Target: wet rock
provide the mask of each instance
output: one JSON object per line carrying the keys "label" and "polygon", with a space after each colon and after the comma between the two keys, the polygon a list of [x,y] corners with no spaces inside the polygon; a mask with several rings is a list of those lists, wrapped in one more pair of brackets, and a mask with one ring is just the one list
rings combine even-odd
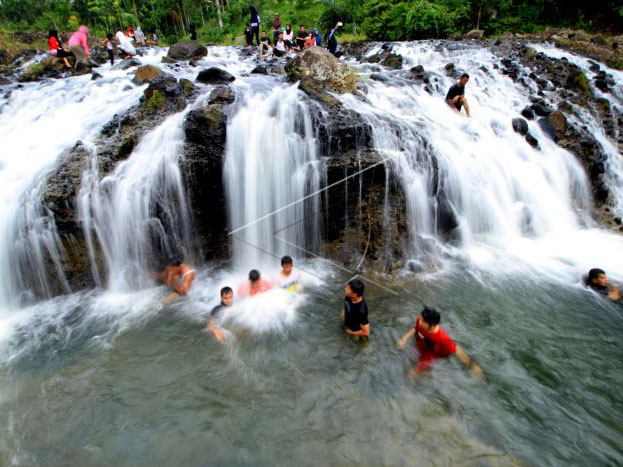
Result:
{"label": "wet rock", "polygon": [[284,67],[289,80],[294,82],[303,80],[306,78],[316,81],[319,87],[329,91],[340,93],[353,92],[356,90],[356,80],[355,76],[347,65],[343,62],[339,60],[326,50],[319,47],[312,47],[297,56],[293,59]]}
{"label": "wet rock", "polygon": [[597,45],[601,46],[605,46],[609,43],[608,42],[602,35],[598,34],[596,34],[590,38],[590,42]]}
{"label": "wet rock", "polygon": [[380,64],[387,67],[395,69],[401,69],[403,64],[403,57],[397,54],[389,53],[383,59]]}
{"label": "wet rock", "polygon": [[525,136],[525,140],[533,147],[538,149],[539,147],[539,143],[537,139],[530,133],[528,132]]}
{"label": "wet rock", "polygon": [[201,71],[198,75],[196,79],[199,82],[209,84],[222,84],[231,82],[235,80],[235,77],[226,71],[216,67],[212,67]]}
{"label": "wet rock", "polygon": [[211,92],[208,100],[209,104],[229,104],[234,102],[235,98],[235,94],[229,86],[219,86]]}
{"label": "wet rock", "polygon": [[136,58],[132,58],[130,59],[125,59],[120,62],[113,67],[116,69],[120,69],[125,70],[135,66],[141,66],[141,61]]}
{"label": "wet rock", "polygon": [[528,120],[534,120],[535,116],[533,111],[530,107],[526,107],[521,111],[521,115]]}
{"label": "wet rock", "polygon": [[595,86],[603,92],[609,92],[609,87],[608,83],[606,79],[596,79],[595,82]]}
{"label": "wet rock", "polygon": [[512,126],[514,131],[522,135],[526,135],[527,134],[529,129],[528,124],[526,120],[522,118],[514,118],[512,121]]}
{"label": "wet rock", "polygon": [[99,79],[103,77],[102,75],[96,72],[93,72],[91,78],[91,80],[95,80]]}
{"label": "wet rock", "polygon": [[569,74],[565,83],[565,87],[574,91],[579,94],[587,96],[591,94],[590,86],[587,78],[584,73],[578,70],[572,70]]}
{"label": "wet rock", "polygon": [[178,61],[167,56],[164,56],[161,61],[165,64],[174,64],[178,63]]}
{"label": "wet rock", "polygon": [[413,80],[417,81],[421,81],[427,84],[430,82],[430,74],[426,72],[423,66],[421,64],[410,69],[410,78]]}
{"label": "wet rock", "polygon": [[554,140],[556,141],[559,139],[563,138],[567,130],[567,118],[562,112],[557,110],[549,114],[546,118],[546,120],[553,130],[555,136]]}
{"label": "wet rock", "polygon": [[550,107],[543,101],[538,101],[536,102],[530,107],[535,114],[542,117],[549,115],[552,111],[551,107]]}
{"label": "wet rock", "polygon": [[266,66],[261,65],[257,65],[251,72],[253,74],[261,74],[266,75],[268,74],[268,70]]}
{"label": "wet rock", "polygon": [[379,73],[374,73],[370,75],[370,77],[371,79],[377,81],[389,83],[391,80],[389,77]]}
{"label": "wet rock", "polygon": [[167,56],[168,58],[179,61],[184,60],[198,59],[207,56],[208,52],[206,47],[197,41],[181,41],[172,45],[169,49]]}
{"label": "wet rock", "polygon": [[152,65],[146,65],[138,68],[135,73],[133,80],[132,80],[134,84],[141,85],[152,81],[163,74],[160,69]]}
{"label": "wet rock", "polygon": [[465,36],[466,39],[471,39],[482,40],[484,37],[484,31],[482,30],[470,30]]}

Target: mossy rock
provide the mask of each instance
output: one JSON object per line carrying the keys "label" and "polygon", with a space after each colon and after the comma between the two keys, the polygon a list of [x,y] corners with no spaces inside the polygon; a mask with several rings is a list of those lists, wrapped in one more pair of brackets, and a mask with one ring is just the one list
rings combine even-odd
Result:
{"label": "mossy rock", "polygon": [[355,76],[349,66],[339,60],[326,50],[319,47],[312,47],[296,57],[285,66],[285,71],[291,81],[301,81],[305,79],[310,79],[315,81],[326,91],[341,93],[355,92],[356,88],[355,84],[356,80]]}
{"label": "mossy rock", "polygon": [[181,79],[180,82],[184,95],[187,96],[191,95],[194,91],[194,85],[190,80],[186,79]]}
{"label": "mossy rock", "polygon": [[568,77],[566,83],[567,87],[573,90],[582,95],[587,96],[592,93],[589,82],[586,76],[583,72],[579,71],[573,71]]}
{"label": "mossy rock", "polygon": [[146,95],[145,103],[144,104],[147,109],[152,110],[161,110],[164,106],[165,101],[164,96],[160,91],[156,89],[149,93],[151,95]]}

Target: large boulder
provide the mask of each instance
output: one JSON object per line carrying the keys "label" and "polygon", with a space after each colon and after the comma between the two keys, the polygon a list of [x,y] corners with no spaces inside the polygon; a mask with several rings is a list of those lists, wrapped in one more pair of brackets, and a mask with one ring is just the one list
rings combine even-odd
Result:
{"label": "large boulder", "polygon": [[480,40],[484,38],[484,31],[482,30],[470,30],[465,36],[466,39],[475,39]]}
{"label": "large boulder", "polygon": [[174,60],[187,60],[196,59],[207,56],[208,52],[206,47],[197,41],[181,41],[170,46],[167,57]]}
{"label": "large boulder", "polygon": [[139,67],[136,71],[135,75],[132,81],[137,85],[141,85],[152,81],[156,78],[162,75],[162,71],[158,68],[152,65],[147,65]]}
{"label": "large boulder", "polygon": [[209,100],[209,104],[229,104],[234,102],[235,98],[234,92],[232,90],[229,86],[218,86],[210,93]]}
{"label": "large boulder", "polygon": [[325,90],[340,93],[355,92],[356,88],[356,78],[349,66],[339,60],[326,50],[320,47],[311,47],[291,60],[285,67],[288,78],[293,82],[297,81],[312,80]]}
{"label": "large boulder", "polygon": [[562,112],[557,110],[551,113],[547,116],[547,121],[551,127],[555,135],[555,140],[563,138],[567,130],[567,118]]}
{"label": "large boulder", "polygon": [[565,83],[565,87],[574,91],[581,95],[587,96],[591,94],[591,89],[588,80],[586,76],[582,71],[578,70],[572,70],[569,74]]}
{"label": "large boulder", "polygon": [[529,128],[528,129],[528,124],[526,120],[522,118],[514,118],[512,121],[512,126],[514,131],[520,134],[525,136],[528,132]]}
{"label": "large boulder", "polygon": [[397,69],[401,69],[403,64],[403,56],[393,53],[388,53],[385,57],[380,63],[382,65],[390,68]]}
{"label": "large boulder", "polygon": [[602,35],[598,34],[596,34],[590,38],[590,42],[599,46],[605,46],[609,43],[608,42]]}
{"label": "large boulder", "polygon": [[212,67],[207,69],[202,70],[198,75],[196,79],[199,82],[209,84],[225,84],[235,80],[235,77],[226,71],[216,67]]}

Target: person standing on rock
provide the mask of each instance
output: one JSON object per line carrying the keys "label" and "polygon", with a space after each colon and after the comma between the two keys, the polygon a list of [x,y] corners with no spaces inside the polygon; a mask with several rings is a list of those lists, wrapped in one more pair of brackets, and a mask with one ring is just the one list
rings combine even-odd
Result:
{"label": "person standing on rock", "polygon": [[69,50],[76,58],[76,68],[79,62],[80,63],[87,66],[91,65],[90,51],[88,41],[88,29],[86,25],[81,25],[78,30],[72,34],[68,42]]}
{"label": "person standing on rock", "polygon": [[260,44],[260,39],[259,34],[261,22],[259,15],[255,7],[251,5],[250,9],[251,21],[252,37],[255,36],[258,47]]}
{"label": "person standing on rock", "polygon": [[135,39],[137,46],[145,46],[146,41],[145,40],[145,36],[140,26],[138,26],[135,33]]}
{"label": "person standing on rock", "polygon": [[366,303],[363,298],[364,291],[365,287],[362,281],[358,279],[352,279],[346,286],[344,291],[345,297],[343,307],[340,313],[340,318],[344,324],[344,331],[349,335],[356,340],[367,339],[370,334],[370,325],[368,319],[368,308]]}
{"label": "person standing on rock", "polygon": [[112,33],[108,33],[107,38],[105,42],[105,47],[107,51],[110,61],[112,67],[114,65],[115,47]]}
{"label": "person standing on rock", "polygon": [[252,47],[253,39],[253,32],[251,27],[249,23],[246,23],[246,28],[244,32],[247,48],[251,48]]}
{"label": "person standing on rock", "polygon": [[221,313],[227,308],[233,306],[234,297],[233,290],[229,287],[223,287],[220,292],[221,301],[220,304],[213,308],[209,316],[206,328],[220,343],[224,343],[226,339],[226,334],[216,324],[217,320],[219,320]]}
{"label": "person standing on rock", "polygon": [[465,96],[465,86],[469,80],[469,76],[467,73],[463,73],[460,78],[459,82],[451,87],[448,92],[446,96],[446,102],[456,113],[460,114],[462,107],[465,107],[466,115],[471,118],[469,107],[467,100]]}
{"label": "person standing on rock", "polygon": [[49,45],[50,55],[54,57],[62,59],[64,63],[67,68],[72,68],[67,58],[74,55],[62,48],[60,39],[59,39],[57,30],[49,30]]}
{"label": "person standing on rock", "polygon": [[279,33],[282,32],[282,23],[280,19],[279,14],[275,14],[274,19],[272,24],[273,36],[273,43],[276,43],[278,36]]}
{"label": "person standing on rock", "polygon": [[420,373],[428,369],[435,360],[453,355],[457,356],[465,366],[469,368],[473,376],[477,378],[482,378],[482,370],[479,365],[472,360],[451,338],[440,326],[440,313],[436,310],[432,308],[424,307],[413,328],[409,331],[398,341],[397,346],[400,349],[404,349],[409,339],[415,335],[415,345],[418,350],[420,355],[417,363],[410,373],[410,377],[415,377]]}

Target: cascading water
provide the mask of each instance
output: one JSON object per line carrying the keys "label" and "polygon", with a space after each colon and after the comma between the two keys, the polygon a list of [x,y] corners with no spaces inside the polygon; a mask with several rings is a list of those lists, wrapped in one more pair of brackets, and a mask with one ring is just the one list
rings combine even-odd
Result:
{"label": "cascading water", "polygon": [[[0,126],[3,130],[2,170],[0,170],[0,183],[4,206],[0,212],[0,268],[3,272],[0,282],[0,305],[4,307],[16,305],[24,295],[29,296],[31,291],[44,296],[49,295],[50,272],[55,269],[62,283],[65,279],[58,260],[60,246],[53,217],[41,203],[41,194],[45,178],[63,153],[80,139],[87,144],[113,116],[137,102],[142,92],[141,87],[128,87],[125,72],[110,73],[104,80],[92,81],[90,76],[33,84],[11,91],[10,98],[3,97],[0,103]],[[47,256],[56,267],[51,269],[46,262]]]}
{"label": "cascading water", "polygon": [[381,156],[389,159],[407,194],[407,207],[412,229],[412,255],[421,260],[421,253],[428,248],[431,239],[445,243],[438,230],[451,230],[451,236],[463,250],[469,250],[472,245],[482,244],[511,252],[521,239],[542,237],[555,233],[562,235],[591,223],[588,213],[591,201],[586,177],[582,168],[571,154],[558,147],[534,124],[530,129],[539,138],[540,150],[534,149],[512,129],[510,120],[525,104],[529,95],[506,77],[491,72],[496,57],[484,49],[474,50],[470,53],[443,51],[431,54],[430,46],[405,44],[394,46],[394,50],[403,56],[406,68],[422,64],[430,74],[431,85],[438,94],[443,94],[455,82],[445,75],[444,68],[449,61],[455,62],[455,68],[470,72],[467,94],[473,117],[469,119],[450,112],[441,95],[432,96],[422,87],[406,86],[399,77],[388,83],[374,81],[368,84],[367,104],[348,94],[341,98],[345,105],[361,113],[372,126],[375,147]]}
{"label": "cascading water", "polygon": [[291,205],[319,188],[324,177],[321,162],[317,157],[316,148],[317,142],[312,124],[311,107],[302,98],[296,85],[287,87],[280,86],[268,91],[258,92],[248,89],[242,97],[242,102],[228,125],[224,172],[232,238],[235,266],[247,268],[258,266],[279,257],[287,252],[301,254],[302,249],[314,248],[318,243],[321,230],[320,196]]}

